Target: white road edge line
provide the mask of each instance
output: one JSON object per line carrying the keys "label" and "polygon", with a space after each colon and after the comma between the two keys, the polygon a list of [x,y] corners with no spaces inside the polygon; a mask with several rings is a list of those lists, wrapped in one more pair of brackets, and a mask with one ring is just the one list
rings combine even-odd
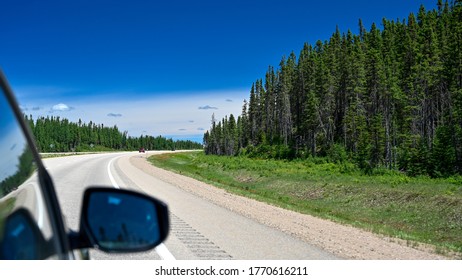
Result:
{"label": "white road edge line", "polygon": [[120,158],[118,157],[114,157],[116,158],[111,159],[107,166],[107,170],[108,172],[109,178],[111,182],[114,187],[114,188],[119,189],[120,189],[120,187],[115,180],[112,174],[110,169],[111,169],[112,162],[116,159]]}
{"label": "white road edge line", "polygon": [[[177,260],[164,244],[163,242],[156,247],[155,246],[155,250],[162,260]],[[111,166],[114,160],[118,159],[119,158],[123,156],[121,156],[111,159],[107,166],[108,175],[110,180],[115,189],[120,189],[120,187],[115,180],[111,172]]]}
{"label": "white road edge line", "polygon": [[162,260],[173,261],[171,260],[176,260],[176,259],[173,255],[164,244],[163,242],[156,247],[155,246],[155,250],[159,256],[160,256]]}

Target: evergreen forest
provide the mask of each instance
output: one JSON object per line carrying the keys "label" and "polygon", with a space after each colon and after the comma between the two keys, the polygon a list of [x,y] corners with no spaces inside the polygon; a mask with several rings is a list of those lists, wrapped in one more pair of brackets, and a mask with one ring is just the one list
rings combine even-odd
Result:
{"label": "evergreen forest", "polygon": [[211,129],[204,134],[204,149],[206,154],[225,155],[245,155],[263,158],[292,159],[299,158],[323,158],[333,162],[351,162],[366,173],[370,173],[379,168],[398,170],[412,176],[423,175],[434,177],[443,177],[462,174],[462,1],[446,1],[438,0],[435,9],[428,10],[423,6],[403,20],[393,20],[383,19],[380,26],[373,24],[368,30],[359,19],[359,32],[355,34],[349,30],[345,33],[337,28],[328,41],[318,41],[313,45],[305,43],[298,56],[293,52],[282,58],[278,68],[269,67],[263,79],[257,79],[251,87],[249,100],[244,100],[241,116],[230,115],[217,121],[213,115]]}
{"label": "evergreen forest", "polygon": [[71,152],[94,151],[126,150],[131,151],[143,148],[147,150],[174,150],[178,149],[183,150],[202,149],[202,145],[198,143],[188,140],[176,140],[170,139],[160,136],[155,137],[151,136],[145,136],[135,137],[129,136],[127,131],[121,132],[117,126],[107,127],[102,124],[97,124],[91,121],[87,124],[80,120],[76,123],[72,122],[67,119],[53,116],[41,117],[34,120],[32,116],[25,116],[26,123],[28,123],[35,138],[37,147],[40,152]]}

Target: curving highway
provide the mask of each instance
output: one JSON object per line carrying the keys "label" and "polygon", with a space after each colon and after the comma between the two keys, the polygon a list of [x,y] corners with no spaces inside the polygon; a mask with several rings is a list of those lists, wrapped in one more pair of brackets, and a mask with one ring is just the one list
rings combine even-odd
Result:
{"label": "curving highway", "polygon": [[[131,254],[109,255],[93,250],[90,255],[94,259],[180,259],[192,260],[211,259],[216,260],[236,259],[240,260],[251,259],[284,259],[288,260],[315,259],[337,259],[337,257],[329,253],[285,233],[262,224],[210,202],[159,179],[142,171],[130,163],[130,157],[146,157],[147,155],[133,152],[119,153],[95,154],[44,159],[44,163],[53,178],[67,223],[71,229],[77,230],[79,221],[82,194],[87,186],[106,186],[131,189],[149,194],[164,201],[169,205],[171,222],[171,232],[166,242],[150,252],[137,254]],[[149,155],[156,153],[151,151]]]}

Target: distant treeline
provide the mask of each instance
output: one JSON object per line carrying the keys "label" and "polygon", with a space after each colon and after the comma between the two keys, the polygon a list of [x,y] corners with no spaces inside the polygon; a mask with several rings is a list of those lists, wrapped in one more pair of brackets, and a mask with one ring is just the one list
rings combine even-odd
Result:
{"label": "distant treeline", "polygon": [[131,137],[126,131],[121,132],[117,126],[107,127],[102,124],[96,124],[91,121],[87,124],[80,120],[76,123],[70,121],[64,118],[51,116],[44,117],[40,117],[35,120],[30,116],[25,116],[26,121],[29,125],[36,139],[37,146],[40,152],[66,152],[113,150],[137,150],[141,148],[148,150],[174,150],[179,149],[183,150],[194,149],[202,149],[202,145],[196,142],[185,140],[174,140],[159,136],[155,137],[149,136]]}
{"label": "distant treeline", "polygon": [[412,12],[407,20],[397,21],[383,19],[381,29],[373,24],[368,32],[359,20],[359,34],[342,33],[337,29],[328,41],[317,41],[315,45],[305,44],[298,57],[292,52],[288,58],[283,57],[277,70],[270,66],[264,80],[259,79],[251,86],[249,102],[244,101],[242,113],[237,119],[232,115],[217,122],[213,117],[211,129],[204,134],[205,153],[209,154],[234,155],[241,153],[265,157],[286,158],[325,157],[335,161],[349,160],[368,173],[379,167],[399,170],[412,175],[428,175],[435,177],[462,174],[462,1],[443,2],[439,0],[436,9],[427,11],[423,5],[415,16]]}

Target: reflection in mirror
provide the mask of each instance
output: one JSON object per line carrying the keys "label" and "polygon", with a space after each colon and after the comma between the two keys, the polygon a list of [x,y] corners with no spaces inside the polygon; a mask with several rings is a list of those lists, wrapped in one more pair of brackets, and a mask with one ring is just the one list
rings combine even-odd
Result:
{"label": "reflection in mirror", "polygon": [[88,225],[95,242],[102,250],[109,251],[132,251],[141,250],[159,244],[161,237],[161,230],[159,226],[158,215],[155,204],[151,201],[138,196],[124,193],[102,191],[100,192],[93,192],[89,198],[88,203],[86,216]]}
{"label": "reflection in mirror", "polygon": [[17,122],[13,113],[3,95],[1,93],[0,100],[0,171],[0,197],[4,197],[9,193],[16,189],[26,181],[32,174],[34,169],[33,160],[33,155],[29,148],[23,135],[21,128]]}

